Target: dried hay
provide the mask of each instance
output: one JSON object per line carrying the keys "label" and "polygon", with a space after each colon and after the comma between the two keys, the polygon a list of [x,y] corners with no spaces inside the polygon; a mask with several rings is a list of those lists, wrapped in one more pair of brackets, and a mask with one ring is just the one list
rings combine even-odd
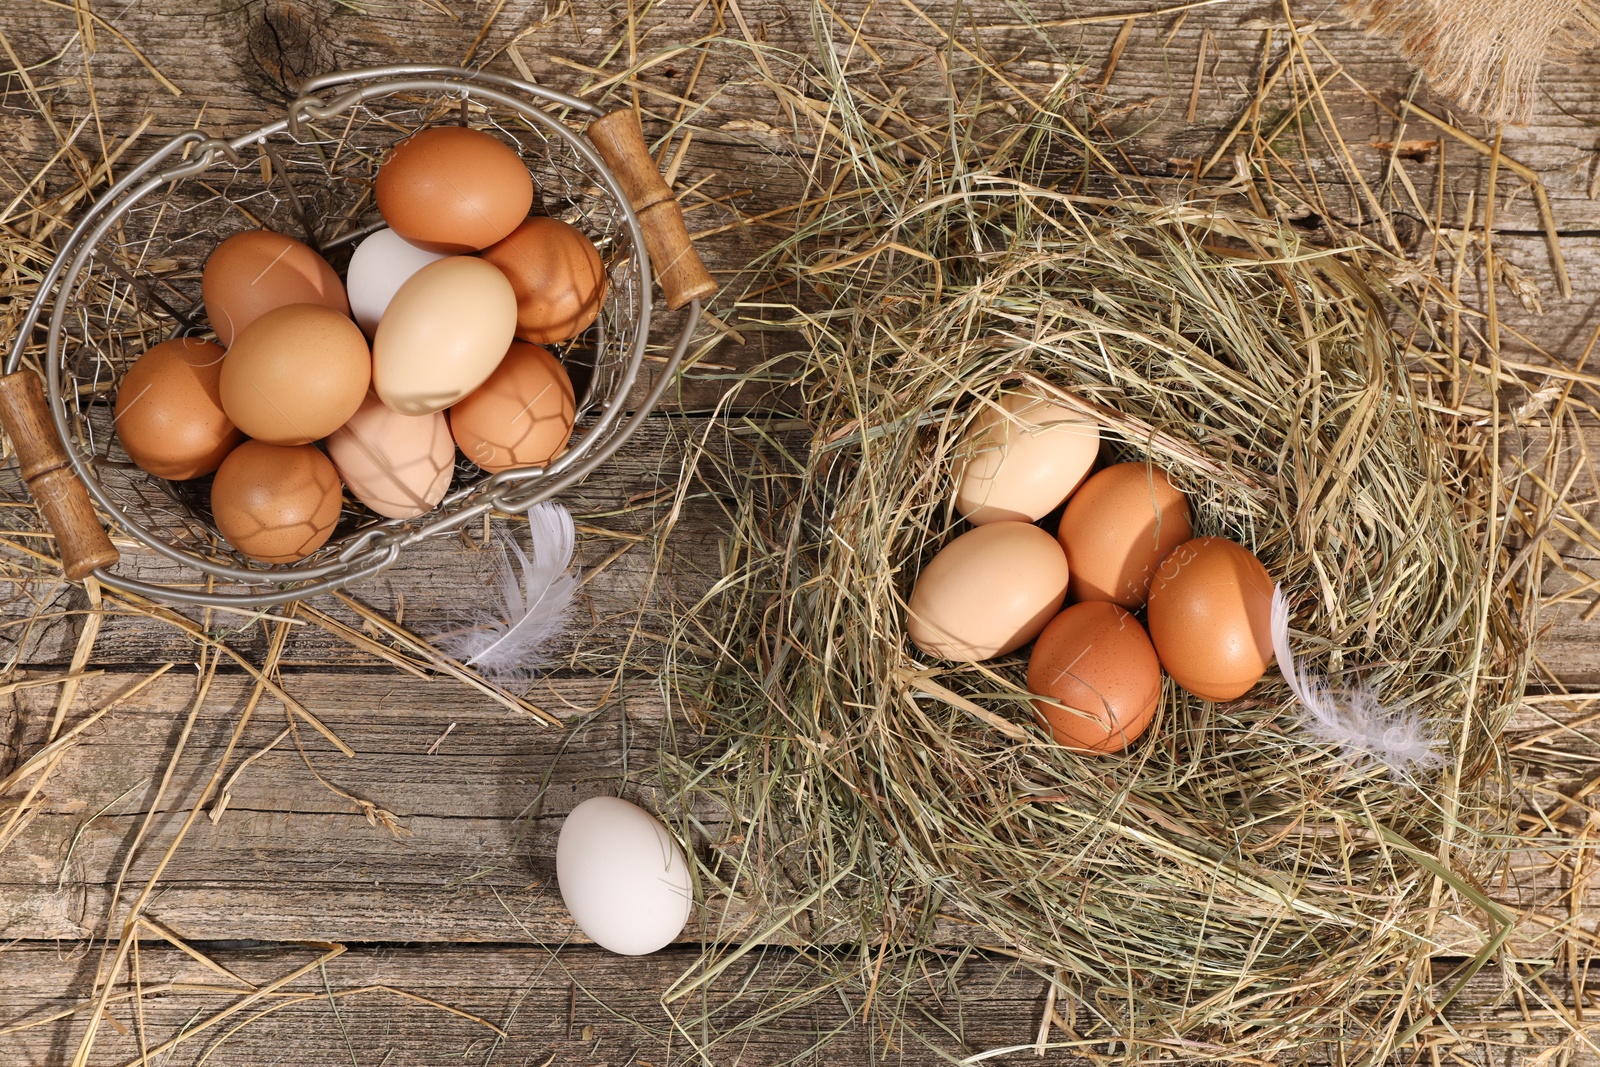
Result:
{"label": "dried hay", "polygon": [[[1499,951],[1512,919],[1478,887],[1505,845],[1507,768],[1498,740],[1528,678],[1538,576],[1503,540],[1517,489],[1501,483],[1480,378],[1453,354],[1451,293],[1406,261],[1351,233],[1321,249],[1241,195],[1190,185],[1159,190],[1111,165],[1114,145],[1083,133],[1096,119],[1070,82],[1022,114],[991,109],[919,137],[892,136],[824,32],[810,96],[831,102],[817,170],[834,191],[769,256],[776,322],[805,342],[781,368],[802,399],[776,465],[723,469],[737,532],[719,590],[684,615],[681,643],[721,654],[681,660],[676,682],[723,740],[720,759],[700,776],[742,823],[727,882],[776,919],[760,937],[878,946],[867,958],[834,961],[870,1006],[885,969],[914,972],[939,944],[976,944],[1013,954],[1051,981],[1038,1044],[1132,1055],[1187,1052],[1246,1062],[1382,1057],[1412,1039],[1453,994],[1427,978],[1447,914],[1464,907],[1486,918],[1491,935],[1464,973],[1469,976]],[[1299,640],[1319,670],[1366,681],[1432,719],[1449,749],[1444,772],[1400,780],[1347,762],[1300,730],[1301,712],[1275,671],[1242,700],[1210,705],[1168,683],[1152,735],[1121,757],[1077,757],[1032,726],[1022,653],[980,666],[931,661],[905,640],[905,603],[920,566],[961,527],[949,472],[962,430],[983,407],[1024,382],[1053,391],[1099,419],[1110,460],[1149,459],[1170,471],[1195,503],[1197,533],[1230,536],[1252,547],[1291,594]],[[694,988],[730,957],[713,952]]]}
{"label": "dried hay", "polygon": [[[1020,745],[1002,744],[969,713],[994,714],[1026,731],[1025,717],[1005,679],[941,676],[891,680],[908,699],[877,721],[931,741],[941,761],[910,762],[904,740],[860,731],[860,713],[832,719],[846,732],[828,736],[790,699],[789,710],[761,704],[751,687],[764,673],[797,671],[805,645],[771,643],[761,658],[742,661],[737,653],[750,649],[684,606],[677,650],[686,658],[710,651],[676,678],[686,702],[742,732],[770,725],[781,734],[745,734],[717,766],[676,763],[676,752],[665,752],[667,774],[679,774],[684,826],[697,835],[721,832],[696,822],[702,799],[729,800],[748,820],[721,843],[721,860],[701,873],[713,908],[717,892],[755,906],[726,914],[729,941],[708,946],[706,958],[666,995],[662,1019],[639,1020],[653,1042],[663,1037],[708,1062],[735,1062],[757,1034],[783,1033],[781,1049],[798,1059],[847,1032],[866,1033],[890,1055],[948,1057],[973,1051],[963,1047],[962,1015],[987,1009],[987,988],[966,988],[984,951],[1023,957],[1017,971],[1038,973],[1038,985],[1014,971],[1005,988],[1046,990],[1036,1045],[1121,1061],[1133,1037],[1145,1047],[1205,1058],[1248,1060],[1252,1052],[1334,1032],[1338,1017],[1315,1020],[1310,1030],[1294,1025],[1319,999],[1343,1008],[1343,1021],[1358,1031],[1367,1020],[1389,1029],[1367,1032],[1368,1051],[1408,1041],[1412,1049],[1453,1056],[1456,1041],[1515,1044],[1545,1051],[1587,1041],[1581,1010],[1589,934],[1572,921],[1564,892],[1530,909],[1528,924],[1554,932],[1560,966],[1527,972],[1504,950],[1505,928],[1440,982],[1440,972],[1420,968],[1409,975],[1379,971],[1381,961],[1425,963],[1426,921],[1475,909],[1503,917],[1505,911],[1463,882],[1455,862],[1477,860],[1500,814],[1479,805],[1502,770],[1491,741],[1514,685],[1519,643],[1539,600],[1533,569],[1550,557],[1577,582],[1561,596],[1572,600],[1591,588],[1583,563],[1588,534],[1581,503],[1587,459],[1563,452],[1557,441],[1596,380],[1574,368],[1507,368],[1500,357],[1495,280],[1515,289],[1511,265],[1492,248],[1495,168],[1521,166],[1489,144],[1431,115],[1408,100],[1394,117],[1399,138],[1412,118],[1491,160],[1489,214],[1480,231],[1453,229],[1425,186],[1420,195],[1399,167],[1385,177],[1362,173],[1339,144],[1322,87],[1351,77],[1311,32],[1273,22],[1264,29],[1257,94],[1243,105],[1237,124],[1210,150],[1210,156],[1177,164],[1195,171],[1197,201],[1229,166],[1229,198],[1216,212],[1171,205],[1136,180],[1117,185],[1103,159],[1090,168],[1059,156],[1061,147],[1112,147],[1109,140],[1037,128],[1047,97],[988,57],[980,42],[946,39],[936,60],[948,67],[989,67],[987,93],[970,86],[952,93],[950,113],[940,120],[927,115],[939,106],[871,88],[836,71],[790,71],[791,58],[765,42],[736,4],[695,8],[712,27],[692,43],[674,43],[653,54],[638,54],[637,41],[661,41],[656,10],[629,10],[627,49],[585,66],[558,54],[549,59],[590,79],[587,89],[613,89],[634,94],[670,130],[660,156],[675,173],[695,135],[695,154],[734,130],[710,103],[723,90],[713,73],[700,76],[713,52],[737,52],[748,57],[747,77],[770,83],[783,112],[796,116],[795,134],[773,130],[775,142],[797,149],[796,166],[819,177],[803,202],[725,224],[708,223],[706,234],[792,232],[742,307],[794,320],[823,343],[821,357],[800,378],[818,405],[803,423],[737,406],[754,389],[792,380],[790,362],[762,369],[730,393],[724,411],[699,425],[690,459],[699,462],[703,478],[662,487],[665,516],[642,533],[593,531],[621,542],[601,567],[639,546],[657,554],[649,570],[668,572],[674,523],[705,486],[721,492],[734,482],[726,598],[712,605],[746,621],[742,639],[757,630],[750,620],[771,617],[770,634],[816,633],[767,611],[788,607],[803,591],[782,589],[784,542],[773,531],[809,536],[819,528],[799,507],[808,499],[833,499],[806,485],[815,473],[844,471],[870,449],[872,462],[893,462],[886,447],[936,449],[957,424],[913,428],[885,417],[898,411],[910,416],[966,414],[972,401],[925,353],[869,331],[885,322],[921,329],[962,330],[999,314],[1018,314],[997,274],[968,255],[943,282],[966,300],[960,314],[922,302],[931,266],[905,249],[920,245],[941,250],[951,235],[937,233],[935,219],[987,225],[984,238],[1037,229],[1055,246],[1067,243],[1069,219],[1084,233],[1123,217],[1123,228],[1158,237],[1160,256],[1136,268],[1168,275],[1172,263],[1191,256],[1207,267],[1188,279],[1185,298],[1238,303],[1228,286],[1237,281],[1277,296],[1255,325],[1280,323],[1291,293],[1344,333],[1320,365],[1323,409],[1350,423],[1351,411],[1371,417],[1361,434],[1381,447],[1378,458],[1362,456],[1279,419],[1271,431],[1312,458],[1330,457],[1363,479],[1375,474],[1386,521],[1363,527],[1347,505],[1358,491],[1346,483],[1321,496],[1349,534],[1407,550],[1390,566],[1359,560],[1378,583],[1352,595],[1344,559],[1332,559],[1323,527],[1303,529],[1282,523],[1285,501],[1309,499],[1306,479],[1263,472],[1262,442],[1220,456],[1183,454],[1194,426],[1216,425],[1218,414],[1198,402],[1208,394],[1201,380],[1149,379],[1140,394],[1145,416],[1180,412],[1186,421],[1161,425],[1159,435],[1129,427],[1123,436],[1129,454],[1154,451],[1175,461],[1190,487],[1200,491],[1206,522],[1231,523],[1262,547],[1276,567],[1331,560],[1327,587],[1309,581],[1299,588],[1297,624],[1320,668],[1370,667],[1372,678],[1399,679],[1406,663],[1440,664],[1448,672],[1462,661],[1460,634],[1441,607],[1469,602],[1475,589],[1498,626],[1491,650],[1502,655],[1470,695],[1447,672],[1426,680],[1439,699],[1440,719],[1453,724],[1455,750],[1477,757],[1434,804],[1405,811],[1404,799],[1423,796],[1378,775],[1329,782],[1327,755],[1294,739],[1281,688],[1261,690],[1262,700],[1216,714],[1172,700],[1161,736],[1134,758],[1097,764],[1134,777],[1140,785],[1112,796],[1032,735]],[[313,625],[408,675],[444,672],[490,700],[527,714],[518,699],[440,661],[436,652],[396,619],[354,600],[295,607],[252,623],[266,651],[241,651],[251,639],[238,620],[195,619],[89,586],[87,597],[64,594],[42,529],[13,479],[5,482],[0,580],[7,582],[6,636],[30,648],[31,634],[64,618],[83,623],[70,663],[20,670],[14,653],[1,688],[60,687],[45,748],[17,753],[0,793],[0,863],[18,834],[41,808],[63,755],[92,729],[116,731],[122,709],[157,675],[136,677],[107,701],[86,710],[77,685],[95,672],[100,623],[108,617],[136,616],[153,629],[176,627],[191,639],[197,691],[123,859],[109,921],[85,946],[104,966],[86,968],[81,985],[63,991],[63,1010],[51,1015],[0,1018],[0,1036],[32,1030],[81,1063],[108,1056],[118,1014],[133,1016],[141,1060],[206,1058],[262,1019],[300,1028],[332,1025],[321,1021],[284,1023],[277,1009],[316,996],[357,1009],[344,998],[377,991],[366,1011],[425,1008],[430,1020],[457,1009],[382,986],[349,985],[335,945],[300,946],[312,952],[310,967],[294,963],[248,987],[143,912],[201,847],[183,836],[205,816],[225,818],[230,789],[257,758],[291,737],[312,775],[321,776],[301,743],[300,728],[327,729],[292,695],[301,684],[278,666],[289,631]],[[1247,931],[1283,962],[1284,974],[1256,968],[1247,976],[1264,988],[1262,1002],[1245,1004],[1228,972],[1167,961],[1166,970],[1119,987],[1081,979],[1101,950],[1084,944],[1063,970],[1037,945],[1018,952],[1035,919],[1023,896],[1005,896],[981,881],[974,888],[943,872],[973,870],[969,855],[953,854],[935,837],[921,852],[902,850],[872,821],[849,824],[868,808],[835,768],[854,768],[866,780],[889,781],[897,805],[927,799],[905,796],[916,782],[955,766],[970,767],[983,751],[996,753],[977,782],[991,791],[1004,773],[1033,775],[1041,790],[1010,793],[1022,803],[1007,818],[1056,838],[1076,834],[1083,848],[1110,850],[1120,862],[1140,848],[1184,870],[1216,869],[1217,855],[1178,851],[1188,834],[1211,834],[1218,828],[1207,812],[1286,812],[1305,782],[1330,785],[1313,814],[1348,809],[1360,797],[1377,806],[1336,830],[1371,847],[1355,858],[1369,879],[1394,878],[1396,921],[1421,921],[1421,929],[1376,928],[1363,948],[1357,929],[1346,942],[1336,939],[1300,981],[1289,969],[1299,965],[1293,946],[1274,936],[1293,925],[1337,932],[1379,904],[1348,891],[1328,896],[1334,920],[1271,910],[1276,927]],[[6,313],[12,323],[48,261],[50,243],[125,161],[138,157],[151,116],[129,130],[110,130],[96,157],[76,133],[101,128],[98,113],[49,120],[52,160],[40,173],[15,175],[0,217]],[[1548,725],[1523,737],[1516,768],[1543,775],[1548,793],[1591,773],[1578,749],[1591,697],[1552,691],[1535,699]],[[917,554],[926,552],[949,519],[942,509],[947,495],[931,465],[906,499],[859,499],[858,528],[877,532],[868,547]],[[1550,871],[1569,870],[1573,886],[1584,884],[1594,856],[1583,798],[1590,787],[1559,795],[1517,824],[1518,843],[1548,848]],[[1440,260],[1455,260],[1455,282],[1481,266],[1489,287],[1487,318],[1459,306],[1424,262],[1416,272],[1398,254],[1389,212],[1410,213],[1430,231]],[[954,345],[971,379],[989,396],[1014,372],[1077,369],[1093,378],[1083,349],[1064,344],[1048,361],[1014,344]],[[1439,509],[1470,496],[1493,509],[1441,543],[1456,556],[1431,560],[1416,553],[1394,525],[1403,490],[1419,491],[1417,514],[1437,518]],[[1218,898],[1222,923],[1206,943],[1209,952],[1236,950],[1243,909],[1268,914],[1268,904],[1310,884],[1325,893],[1334,874],[1326,864],[1263,885],[1265,899],[1249,899],[1232,884]],[[250,695],[227,735],[208,744],[190,737],[218,669],[248,674]],[[1171,796],[1203,786],[1199,772],[1240,780],[1240,769],[1275,754],[1284,759],[1261,773],[1261,788],[1228,807],[1214,788],[1200,809],[1175,810]],[[1444,574],[1448,581],[1425,617],[1382,632],[1370,650],[1353,629]],[[1193,5],[1057,22],[1121,24],[1097,78],[1103,91],[1137,21],[1150,15],[1170,41]],[[1504,966],[1505,1012],[1474,1018],[1462,1010],[1464,996],[1448,1016],[1439,1013],[1487,960]],[[139,969],[139,946],[164,940],[218,977],[210,985],[164,981]],[[1321,861],[1330,844],[1284,822],[1273,841],[1258,823],[1245,828],[1261,849],[1249,858],[1260,868],[1300,853]],[[1363,216],[1371,225],[1361,233],[1338,231],[1335,257],[1298,241],[1283,219],[1315,210],[1329,220]],[[1125,831],[1142,810],[1165,814],[1149,841],[1095,837],[1085,799],[1121,804],[1118,824]],[[1086,191],[967,186],[988,169],[1036,183],[1047,176],[1081,175],[1101,183],[1118,205],[1098,203]],[[1396,375],[1395,352],[1366,344],[1364,331],[1377,331],[1375,300],[1393,299],[1416,317],[1392,319],[1405,332],[1408,375]],[[1279,372],[1225,400],[1262,406],[1283,395],[1290,367],[1279,336],[1266,337]],[[872,671],[884,655],[905,655],[892,638],[898,614],[883,610],[871,623],[880,630],[848,667]],[[955,187],[955,199],[935,206],[935,214],[907,212],[904,195],[884,195],[891,181],[904,191]],[[873,308],[865,323],[846,322],[841,312],[868,287],[886,296],[910,295],[909,304]],[[1460,574],[1444,561],[1492,549],[1501,586]],[[871,52],[870,18],[822,6],[852,44]],[[818,215],[819,198],[860,163],[873,173],[856,200],[840,195]],[[863,337],[891,361],[897,387],[885,393],[879,376],[848,347]],[[668,92],[646,77],[665,57],[694,61],[693,76]],[[384,835],[393,817],[376,802],[324,781]],[[93,109],[92,40],[62,63],[49,64],[52,76],[77,77],[79,59]],[[1110,915],[1091,895],[1087,914],[1125,941],[1110,951],[1128,954],[1132,916]],[[1450,447],[1415,458],[1398,457],[1395,443],[1428,428]],[[853,411],[870,418],[811,458],[804,447],[820,427],[845,429]],[[29,74],[0,30],[0,44],[40,114],[50,115]],[[1121,409],[1135,380],[1126,376],[1101,380],[1094,393]],[[1150,293],[1119,291],[1097,314],[1135,313]],[[487,1018],[458,1012],[471,1028],[493,1036],[485,1056],[501,1051],[502,1028]],[[1321,196],[1330,184],[1351,190],[1356,209],[1327,211]],[[915,692],[939,680],[962,686],[968,705]],[[662,622],[639,620],[621,657],[654,640]],[[1373,976],[1372,996],[1364,1000],[1340,977],[1341,969]],[[1018,836],[1000,843],[1008,860],[1027,859],[1038,847]],[[870,596],[882,609],[888,583],[847,590],[845,604]],[[1048,263],[1010,262],[1018,277],[1057,277]],[[1460,476],[1456,484],[1425,485],[1418,470],[1450,469]],[[980,842],[992,829],[970,817],[949,828]],[[572,1004],[583,985],[583,955],[576,954],[566,1037],[572,1038]],[[1175,984],[1192,974],[1217,995],[1208,1003]],[[1072,115],[1094,119],[1095,96],[1068,97]],[[1078,254],[1117,256],[1116,242],[1078,242]],[[1520,169],[1550,223],[1550,209],[1536,172]],[[1563,560],[1549,546],[1554,534],[1570,535],[1579,547]],[[1077,921],[1076,901],[1044,900],[1051,914]],[[1178,1037],[1178,1027],[1213,1031],[1226,1045]],[[154,826],[163,813],[178,813],[182,828],[175,838]],[[880,246],[890,222],[903,221],[901,249]],[[1255,490],[1227,488],[1223,474],[1259,476]],[[1397,633],[1436,636],[1433,646],[1398,647]],[[1194,70],[1193,115],[1205,72],[1205,37]],[[1518,480],[1500,485],[1491,455],[1509,455],[1508,472]],[[901,761],[889,767],[860,762],[893,746]],[[1545,445],[1511,440],[1528,428],[1552,431]],[[1009,111],[1015,144],[998,140],[996,117]],[[1363,388],[1356,373],[1370,362],[1383,388]],[[155,858],[156,870],[147,881],[133,876],[134,861]],[[1143,1020],[1141,1035],[1117,1034],[1117,1019]],[[944,32],[908,0],[901,5],[936,35]],[[176,1022],[164,1033],[153,1023],[159,1001]],[[1447,854],[1449,878],[1426,869],[1427,860]],[[992,907],[1000,934],[969,916]],[[1160,930],[1151,950],[1171,952],[1175,936]],[[866,527],[868,508],[902,525]],[[462,1051],[442,1027],[433,1050]],[[515,39],[502,56],[527,75]],[[731,693],[742,702],[721,709],[703,698]],[[1561,980],[1571,979],[1580,1006],[1574,1017]],[[1491,545],[1498,518],[1516,539]],[[819,380],[823,366],[851,372],[836,382]],[[1192,902],[1177,886],[1159,886],[1166,899]],[[1182,329],[1157,340],[1173,349],[1186,342]],[[720,378],[731,368],[701,365],[701,378]],[[685,193],[696,208],[718,206],[702,193]],[[104,27],[86,4],[68,11]],[[1404,844],[1380,838],[1383,830],[1411,835]],[[338,735],[323,736],[332,750],[350,751]],[[1046,866],[1036,880],[1074,876]],[[600,519],[652,504],[634,500]],[[1331,160],[1332,170],[1314,172],[1307,160]],[[487,33],[504,5],[495,5],[478,38]],[[1551,223],[1556,276],[1565,279]],[[716,456],[735,457],[734,468],[715,469]],[[712,773],[729,769],[733,794]],[[1220,738],[1242,742],[1236,752],[1213,743]],[[1242,194],[1261,210],[1246,213],[1238,206]],[[1422,898],[1425,884],[1439,889],[1437,901]],[[1080,804],[1054,798],[1072,787]],[[1531,400],[1520,375],[1536,376]],[[977,171],[957,174],[956,163],[970,161]],[[838,232],[818,240],[823,225],[838,225]],[[1407,271],[1384,279],[1373,267]],[[144,1005],[151,1004],[152,1024],[146,1035]],[[1139,888],[1125,871],[1123,893]],[[973,1061],[1009,1050],[975,1051]],[[1509,609],[1502,593],[1522,594]]]}

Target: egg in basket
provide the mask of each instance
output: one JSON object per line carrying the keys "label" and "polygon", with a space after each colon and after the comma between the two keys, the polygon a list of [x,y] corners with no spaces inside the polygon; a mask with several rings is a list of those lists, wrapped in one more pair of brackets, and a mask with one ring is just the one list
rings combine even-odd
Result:
{"label": "egg in basket", "polygon": [[[310,81],[280,120],[226,141],[193,130],[169,141],[97,200],[66,240],[27,313],[0,380],[0,417],[16,448],[23,478],[54,532],[66,573],[172,602],[261,607],[335,588],[388,567],[408,544],[457,529],[492,510],[521,512],[581,479],[611,456],[648,415],[680,361],[714,283],[692,248],[679,207],[655,168],[632,110],[609,113],[576,98],[482,71],[405,64],[329,75]],[[649,385],[640,381],[656,279],[670,309],[688,308],[665,366]],[[95,509],[170,564],[137,568],[119,559]],[[43,369],[47,389],[23,360],[31,355]]]}

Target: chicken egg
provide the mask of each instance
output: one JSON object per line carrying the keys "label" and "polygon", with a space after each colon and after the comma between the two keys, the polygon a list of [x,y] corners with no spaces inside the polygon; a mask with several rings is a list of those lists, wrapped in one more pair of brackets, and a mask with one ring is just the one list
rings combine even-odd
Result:
{"label": "chicken egg", "polygon": [[354,319],[368,337],[373,335],[382,316],[398,289],[422,267],[445,257],[444,253],[428,251],[406,241],[391,229],[380,229],[363,239],[353,253],[347,271],[346,287]]}
{"label": "chicken egg", "polygon": [[308,555],[324,545],[335,528],[341,509],[341,484],[332,462],[312,445],[283,446],[247,440],[232,451],[217,470],[211,490],[212,513],[218,529],[237,552],[264,563],[291,563]]}
{"label": "chicken egg", "polygon": [[535,192],[530,173],[517,152],[494,136],[480,130],[451,125],[425,128],[395,145],[377,173],[374,189],[379,211],[390,227],[409,242],[429,250],[453,255],[481,250],[508,236],[528,215]]}
{"label": "chicken egg", "polygon": [[1171,481],[1166,472],[1141,462],[1116,464],[1091,476],[1073,495],[1062,514],[1057,534],[1072,571],[1070,594],[1075,601],[1104,600],[1135,610],[1144,605],[1156,567],[1167,553],[1193,535],[1187,498]]}
{"label": "chicken egg", "polygon": [[243,437],[223,409],[218,391],[224,350],[214,343],[194,338],[178,338],[159,343],[143,353],[121,379],[114,407],[114,425],[124,449],[138,467],[159,477],[180,480],[211,474]]}
{"label": "chicken egg", "polygon": [[446,494],[453,473],[455,448],[445,415],[441,412],[415,416],[395,412],[369,392],[354,415],[325,441],[326,450],[351,494],[381,516],[399,519],[412,518],[432,510]]}
{"label": "chicken egg", "polygon": [[560,219],[536,216],[523,221],[508,237],[481,252],[481,257],[501,270],[511,283],[518,302],[517,338],[534,343],[552,343],[573,339],[597,319],[605,296],[607,280],[601,258],[593,243],[579,230]]}
{"label": "chicken egg", "polygon": [[1162,686],[1160,663],[1149,636],[1136,618],[1120,606],[1106,601],[1087,601],[1069,606],[1048,624],[1035,641],[1027,669],[1027,689],[1045,699],[1034,701],[1035,713],[1058,743],[1081,752],[1114,752],[1123,750],[1148,728],[1159,704]]}
{"label": "chicken egg", "polygon": [[323,438],[344,424],[360,405],[372,379],[372,362],[365,338],[349,317],[316,304],[294,304],[267,312],[245,329],[228,351],[221,369],[220,394],[223,408],[238,427],[252,438],[276,445],[299,445]]}
{"label": "chicken egg", "polygon": [[1148,610],[1149,632],[1161,662],[1173,679],[1190,693],[1208,700],[1231,700],[1243,695],[1262,677],[1273,658],[1271,623],[1272,581],[1259,559],[1242,545],[1221,537],[1200,537],[1179,545],[1161,562],[1151,586]]}
{"label": "chicken egg", "polygon": [[244,329],[267,311],[293,304],[316,303],[348,316],[350,309],[345,287],[327,261],[305,244],[284,235],[264,230],[251,230],[232,235],[217,245],[207,260],[202,275],[202,296],[209,320],[222,346],[230,348]]}
{"label": "chicken egg", "polygon": [[399,287],[380,322],[373,341],[373,385],[382,402],[404,414],[421,415],[443,410],[478,388],[498,366],[513,339],[518,306],[510,284],[498,269],[476,257],[452,256],[424,266]]}
{"label": "chicken egg", "polygon": [[580,930],[598,945],[621,955],[640,955],[657,951],[672,942],[685,927],[694,903],[692,885],[682,849],[655,817],[637,806],[616,797],[600,796],[581,801],[564,820],[557,841],[556,868],[559,890],[563,901]]}
{"label": "chicken egg", "polygon": [[1060,610],[1068,586],[1068,563],[1058,543],[1043,529],[1018,521],[1000,521],[979,526],[953,539],[928,562],[917,579],[909,599],[908,636],[922,651],[936,658],[959,661],[982,661],[1011,652],[1033,639]]}
{"label": "chicken egg", "polygon": [[1035,521],[1068,499],[1093,466],[1099,447],[1099,427],[1082,413],[1057,401],[1035,386],[1028,385],[1003,395],[997,404],[986,404],[958,440],[953,474],[956,485],[955,507],[974,525],[1003,520]]}
{"label": "chicken egg", "polygon": [[562,364],[544,347],[514,341],[499,366],[482,385],[450,408],[450,429],[464,456],[491,474],[519,467],[544,466],[565,451],[575,420],[574,389]]}

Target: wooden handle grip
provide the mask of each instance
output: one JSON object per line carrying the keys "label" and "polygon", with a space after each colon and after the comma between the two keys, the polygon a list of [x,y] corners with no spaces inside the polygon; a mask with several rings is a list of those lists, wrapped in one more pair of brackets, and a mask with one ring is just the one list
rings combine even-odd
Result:
{"label": "wooden handle grip", "polygon": [[120,557],[101,524],[85,487],[72,471],[66,452],[53,424],[40,380],[34,372],[24,369],[0,377],[0,420],[17,453],[20,471],[36,504],[53,531],[66,576],[73,581],[81,581],[97,569],[114,565]]}
{"label": "wooden handle grip", "polygon": [[649,256],[670,309],[676,310],[694,299],[706,300],[718,289],[695,249],[687,231],[682,210],[659,171],[645,143],[637,114],[631,109],[620,109],[590,123],[587,135],[620,182],[638,216]]}

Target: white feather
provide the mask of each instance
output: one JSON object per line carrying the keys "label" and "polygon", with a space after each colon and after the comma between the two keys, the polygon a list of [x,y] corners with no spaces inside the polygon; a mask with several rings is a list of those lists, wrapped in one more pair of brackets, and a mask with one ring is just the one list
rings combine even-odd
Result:
{"label": "white feather", "polygon": [[576,532],[572,517],[564,506],[547,502],[532,506],[527,514],[531,556],[509,537],[500,544],[495,584],[498,596],[493,607],[473,607],[466,626],[436,636],[433,641],[442,652],[492,678],[522,678],[544,663],[543,647],[564,629],[577,587],[577,577],[569,571],[574,552]]}
{"label": "white feather", "polygon": [[1385,706],[1371,686],[1363,682],[1351,689],[1335,688],[1322,676],[1300,670],[1289,643],[1289,615],[1287,599],[1280,584],[1274,590],[1271,619],[1273,647],[1281,674],[1306,711],[1302,728],[1317,742],[1338,745],[1345,762],[1355,768],[1375,764],[1384,765],[1396,781],[1412,772],[1438,767],[1443,763],[1439,739],[1421,711],[1404,704]]}

